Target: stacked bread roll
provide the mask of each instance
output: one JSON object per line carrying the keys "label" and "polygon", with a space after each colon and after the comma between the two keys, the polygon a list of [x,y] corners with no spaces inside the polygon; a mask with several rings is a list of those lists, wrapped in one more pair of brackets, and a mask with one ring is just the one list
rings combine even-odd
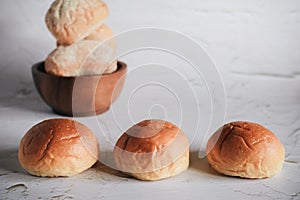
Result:
{"label": "stacked bread roll", "polygon": [[117,62],[113,61],[115,57],[116,45],[111,29],[103,23],[109,14],[109,11],[106,4],[100,0],[56,0],[51,6],[48,11],[45,18],[46,24],[48,28],[57,41],[57,48],[48,55],[45,62],[45,71],[48,73],[60,76],[72,76],[93,75],[97,75],[114,72],[117,68]]}

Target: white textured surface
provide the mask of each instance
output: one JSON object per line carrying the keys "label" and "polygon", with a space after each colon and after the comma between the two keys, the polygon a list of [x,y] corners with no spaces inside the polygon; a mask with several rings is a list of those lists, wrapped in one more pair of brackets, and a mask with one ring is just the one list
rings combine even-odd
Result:
{"label": "white textured surface", "polygon": [[[177,177],[155,182],[143,182],[128,178],[99,164],[93,168],[75,177],[50,179],[33,177],[24,172],[17,161],[17,152],[19,140],[31,126],[44,119],[58,117],[43,102],[36,92],[32,82],[30,68],[32,64],[44,59],[55,46],[55,42],[44,24],[44,15],[52,1],[33,1],[1,0],[0,5],[0,61],[0,120],[1,124],[0,135],[0,199],[118,199],[122,198],[161,199],[171,198],[176,199],[194,199],[198,198],[211,199],[300,199],[300,193],[300,64],[300,2],[296,0],[278,1],[265,0],[241,1],[231,0],[227,1],[171,0],[136,1],[122,0],[107,1],[111,13],[107,23],[116,34],[137,27],[151,26],[172,29],[191,36],[205,48],[216,64],[223,78],[226,91],[227,112],[225,121],[240,120],[248,120],[261,123],[273,131],[283,143],[286,149],[286,160],[281,174],[273,178],[260,180],[249,180],[227,177],[216,174],[208,165],[206,159],[198,160],[196,149],[193,149],[190,169]],[[154,91],[135,96],[136,103],[132,111],[142,109],[159,99]],[[98,117],[105,129],[115,133],[107,136],[113,142],[121,133],[119,129],[113,129],[110,112]],[[143,59],[156,58],[156,54],[147,54],[137,53],[127,56],[125,59],[130,68]],[[79,119],[91,127],[96,126],[91,118]],[[132,125],[124,119],[123,130]],[[114,104],[117,109],[122,103],[122,98]],[[174,116],[169,116],[173,121],[178,119]],[[133,117],[140,114],[133,111]],[[123,115],[118,117],[122,121]]]}

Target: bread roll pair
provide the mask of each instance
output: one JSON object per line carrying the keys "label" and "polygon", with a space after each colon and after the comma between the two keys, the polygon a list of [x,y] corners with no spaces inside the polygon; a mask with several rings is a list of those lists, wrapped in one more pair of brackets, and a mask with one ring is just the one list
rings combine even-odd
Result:
{"label": "bread roll pair", "polygon": [[56,39],[58,47],[52,52],[50,53],[45,62],[45,72],[59,76],[71,76],[94,75],[99,75],[105,73],[111,73],[117,69],[117,62],[112,60],[115,59],[116,44],[111,29],[103,23],[108,16],[109,12],[106,4],[100,0],[56,0],[51,6],[48,11],[45,19],[47,27]]}
{"label": "bread roll pair", "polygon": [[[42,122],[34,126],[25,134],[20,143],[18,155],[20,164],[31,174],[38,176],[46,176],[51,177],[75,175],[91,167],[97,161],[99,153],[99,146],[96,136],[84,125],[71,119],[51,119]],[[189,145],[187,137],[178,127],[168,122],[160,120],[145,120],[135,125],[124,133],[117,142],[114,151],[114,158],[118,169],[135,177],[142,180],[156,180],[173,176],[182,172],[188,168],[189,162]]]}
{"label": "bread roll pair", "polygon": [[[188,166],[189,150],[188,152],[189,144],[185,135],[181,130],[171,123],[159,120],[147,120],[139,123],[130,128],[120,137],[115,146],[114,152],[115,162],[118,168],[122,171],[142,180],[157,180],[175,175],[185,170]],[[282,144],[272,132],[257,123],[236,121],[225,125],[215,132],[210,138],[206,146],[208,162],[215,170],[223,174],[231,176],[237,176],[245,178],[266,178],[278,174],[281,170],[284,159],[284,148]]]}

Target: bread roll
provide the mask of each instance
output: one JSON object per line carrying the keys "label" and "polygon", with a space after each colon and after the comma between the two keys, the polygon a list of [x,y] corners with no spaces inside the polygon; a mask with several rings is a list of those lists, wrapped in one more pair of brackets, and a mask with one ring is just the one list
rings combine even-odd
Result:
{"label": "bread roll", "polygon": [[113,49],[115,50],[116,48],[116,43],[114,37],[114,35],[112,31],[108,26],[103,24],[89,35],[83,39],[88,40],[95,40],[101,42],[103,42],[109,46]]}
{"label": "bread roll", "polygon": [[108,9],[106,4],[100,0],[55,0],[49,9],[46,15],[45,19],[47,27],[56,39],[59,45],[69,45],[82,39],[87,36],[102,24],[107,17],[109,13]]}
{"label": "bread roll", "polygon": [[127,173],[138,179],[145,180],[156,180],[174,176],[186,170],[189,164],[189,142],[184,132],[170,122],[159,120],[145,120],[135,125],[126,131],[118,140],[114,149],[114,158],[117,168],[125,173]]}
{"label": "bread roll", "polygon": [[242,122],[238,121],[227,124],[222,127],[212,135],[207,144],[206,151],[207,149],[207,159],[211,166],[217,171],[225,175],[236,176],[247,178],[264,178],[273,176],[281,170],[284,159],[284,147],[273,133],[259,124],[248,122]]}
{"label": "bread roll", "polygon": [[99,43],[98,41],[87,40],[83,40],[68,46],[60,46],[56,48],[53,52],[49,54],[45,61],[45,72],[59,76],[63,76],[70,77],[88,75],[98,75],[102,74],[111,73],[117,69],[116,64],[114,60],[115,56],[115,52],[112,48],[107,45]]}
{"label": "bread roll", "polygon": [[99,153],[99,148],[97,139],[93,133],[84,125],[71,119],[51,119],[42,122],[34,126],[25,134],[20,143],[18,155],[19,161],[23,168],[27,170],[30,174],[38,176],[56,177],[61,176],[70,176],[75,175],[89,168],[97,161]]}

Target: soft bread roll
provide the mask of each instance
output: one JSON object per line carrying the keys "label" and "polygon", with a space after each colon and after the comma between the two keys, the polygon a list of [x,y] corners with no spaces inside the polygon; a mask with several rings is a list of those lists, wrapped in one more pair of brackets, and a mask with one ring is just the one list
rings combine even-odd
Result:
{"label": "soft bread roll", "polygon": [[32,127],[23,137],[20,143],[18,155],[19,161],[23,168],[27,170],[30,174],[38,176],[56,177],[61,176],[70,176],[75,175],[89,168],[98,160],[99,148],[97,139],[93,133],[84,125],[71,119],[51,119],[42,122]]}
{"label": "soft bread roll", "polygon": [[103,24],[89,35],[83,39],[88,40],[95,40],[101,42],[103,42],[108,45],[113,49],[115,50],[116,48],[116,43],[114,37],[114,35],[112,31],[108,26]]}
{"label": "soft bread roll", "polygon": [[[106,45],[110,46],[114,51],[115,53],[116,49],[116,43],[113,32],[112,31],[108,26],[103,24],[104,25],[102,25],[85,38],[83,39],[88,40],[92,40],[99,41],[99,43],[103,43]],[[110,66],[106,69],[105,73],[110,73],[114,72],[117,68],[117,62],[116,60],[113,64],[109,65]]]}
{"label": "soft bread roll", "polygon": [[186,170],[189,164],[189,143],[187,138],[183,131],[181,130],[173,124],[169,122],[161,120],[145,120],[135,125],[126,131],[118,140],[114,149],[114,158],[117,168],[125,173],[127,173],[138,179],[145,180],[156,180],[174,176]]}
{"label": "soft bread roll", "polygon": [[46,24],[48,28],[55,38],[56,38],[59,45],[69,45],[82,39],[87,36],[93,31],[100,26],[107,17],[109,13],[108,9],[106,4],[100,0],[56,0],[51,6],[48,11],[45,18]]}
{"label": "soft bread roll", "polygon": [[73,76],[94,75],[98,75],[107,73],[111,73],[117,69],[116,62],[112,60],[115,58],[115,52],[112,48],[107,45],[99,43],[98,41],[87,40],[83,40],[68,46],[60,46],[56,48],[53,52],[49,54],[45,61],[45,72],[59,76],[68,76],[75,77]]}
{"label": "soft bread roll", "polygon": [[242,122],[238,121],[227,124],[222,127],[213,134],[209,140],[206,148],[208,161],[215,170],[225,175],[236,176],[247,178],[264,178],[273,176],[281,171],[285,153],[283,145],[281,143],[273,133],[259,124],[248,122]]}

